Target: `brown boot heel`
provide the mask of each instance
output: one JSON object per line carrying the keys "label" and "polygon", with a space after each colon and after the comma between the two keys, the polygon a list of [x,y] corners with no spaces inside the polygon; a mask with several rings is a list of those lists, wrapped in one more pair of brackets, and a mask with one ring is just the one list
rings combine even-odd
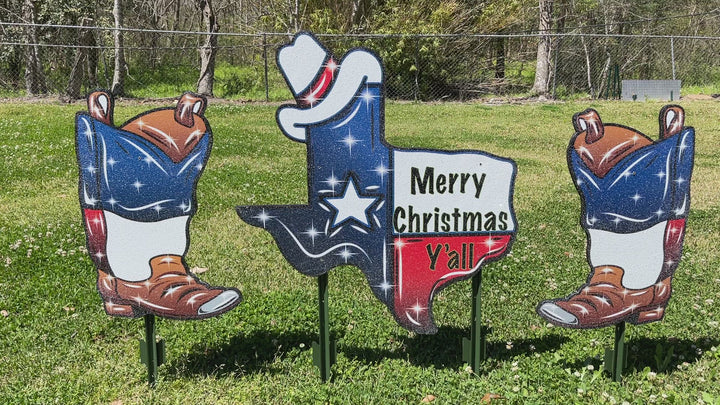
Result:
{"label": "brown boot heel", "polygon": [[146,314],[141,310],[130,305],[120,304],[114,303],[107,299],[104,303],[104,308],[107,314],[111,316],[118,316],[135,318]]}
{"label": "brown boot heel", "polygon": [[665,311],[664,305],[655,309],[642,311],[638,313],[636,318],[630,322],[636,325],[657,321],[662,319],[664,315],[664,309]]}

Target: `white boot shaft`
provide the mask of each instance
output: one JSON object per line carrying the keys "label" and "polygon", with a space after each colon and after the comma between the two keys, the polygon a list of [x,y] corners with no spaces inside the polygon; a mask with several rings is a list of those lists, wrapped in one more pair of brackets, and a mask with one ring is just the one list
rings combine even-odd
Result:
{"label": "white boot shaft", "polygon": [[663,221],[643,231],[623,234],[594,229],[588,229],[588,242],[590,247],[588,257],[591,268],[607,265],[612,265],[622,268],[624,272],[622,283],[624,287],[632,289],[642,289],[655,284],[662,270],[664,261],[664,240],[668,221]]}
{"label": "white boot shaft", "polygon": [[109,265],[115,277],[128,281],[140,281],[148,279],[152,272],[150,265],[150,259],[159,255],[173,255],[184,256],[189,246],[187,231],[190,216],[183,216],[171,218],[155,222],[142,222],[129,220],[108,211],[104,211],[107,230],[107,236],[106,253]]}

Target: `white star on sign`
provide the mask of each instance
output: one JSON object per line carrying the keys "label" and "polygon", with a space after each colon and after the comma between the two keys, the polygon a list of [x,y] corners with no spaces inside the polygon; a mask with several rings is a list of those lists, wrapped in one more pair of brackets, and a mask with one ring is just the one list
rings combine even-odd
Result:
{"label": "white star on sign", "polygon": [[333,224],[334,227],[348,220],[354,220],[368,228],[372,228],[366,211],[379,199],[375,197],[365,197],[358,195],[354,177],[351,180],[346,182],[346,186],[341,197],[326,198],[327,203],[334,207],[337,211]]}

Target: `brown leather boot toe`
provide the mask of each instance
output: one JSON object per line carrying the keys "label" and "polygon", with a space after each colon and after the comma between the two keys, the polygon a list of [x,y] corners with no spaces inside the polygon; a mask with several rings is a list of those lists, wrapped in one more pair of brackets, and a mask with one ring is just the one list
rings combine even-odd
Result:
{"label": "brown leather boot toe", "polygon": [[147,280],[133,282],[120,279],[98,269],[98,289],[105,303],[105,309],[108,315],[134,317],[150,314],[173,319],[200,319],[215,316],[234,308],[241,301],[241,295],[237,290],[230,288],[212,287],[200,281],[188,272],[179,255],[161,255],[151,259],[150,264],[153,273]]}
{"label": "brown leather boot toe", "polygon": [[538,313],[551,323],[560,326],[572,328],[595,328],[615,325],[620,322],[625,321],[635,324],[640,324],[660,320],[664,315],[664,309],[670,297],[671,292],[670,277],[646,288],[640,289],[627,289],[622,284],[623,269],[616,266],[600,266],[593,269],[593,274],[590,280],[581,290],[567,298],[553,300],[542,302],[538,307]]}

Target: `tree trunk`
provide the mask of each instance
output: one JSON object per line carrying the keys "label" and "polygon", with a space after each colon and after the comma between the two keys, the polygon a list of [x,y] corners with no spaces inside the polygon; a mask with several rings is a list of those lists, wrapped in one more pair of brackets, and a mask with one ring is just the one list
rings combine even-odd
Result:
{"label": "tree trunk", "polygon": [[294,8],[292,12],[291,11],[292,17],[292,23],[294,30],[294,32],[299,32],[300,30],[300,7],[299,0],[294,0]]}
{"label": "tree trunk", "polygon": [[124,85],[126,69],[126,65],[124,51],[124,40],[123,33],[120,29],[122,25],[123,16],[122,11],[121,0],[114,0],[113,14],[115,22],[115,29],[113,33],[114,38],[115,58],[114,70],[112,86],[111,90],[112,94],[117,96],[124,95]]}
{"label": "tree trunk", "polygon": [[[92,31],[85,29],[79,31],[78,40],[78,46],[67,87],[65,92],[68,97],[72,99],[80,98],[80,94],[85,71],[87,70],[89,81],[96,81],[96,77],[93,71],[97,64],[90,61],[91,57],[90,52],[95,51],[95,57],[97,57],[97,53],[95,49],[89,48],[94,45],[94,37]],[[92,26],[92,20],[84,19],[81,22],[81,26]],[[95,83],[88,83],[91,87],[95,87]],[[87,64],[85,63],[87,59]]]}
{"label": "tree trunk", "polygon": [[595,99],[596,97],[592,79],[592,69],[591,65],[589,52],[585,38],[581,36],[581,40],[585,54],[586,70],[587,83],[591,99]]}
{"label": "tree trunk", "polygon": [[495,62],[495,79],[505,79],[505,55],[506,51],[505,48],[505,44],[506,38],[494,38]]}
{"label": "tree trunk", "polygon": [[357,30],[361,26],[362,22],[366,19],[369,12],[370,5],[369,5],[367,0],[351,0],[351,11],[350,16],[348,20],[349,25],[346,29],[346,32],[350,32],[352,30]]}
{"label": "tree trunk", "polygon": [[606,54],[606,60],[603,68],[599,76],[600,80],[600,84],[598,88],[598,92],[597,95],[599,99],[602,95],[606,90],[608,75],[611,64],[612,58],[608,51]]}
{"label": "tree trunk", "polygon": [[74,62],[70,74],[68,84],[64,93],[71,99],[75,99],[80,98],[81,87],[84,74],[83,63],[86,55],[85,48],[77,48]]}
{"label": "tree trunk", "polygon": [[539,33],[542,35],[539,39],[537,54],[537,63],[536,67],[535,80],[532,91],[543,96],[548,93],[548,89],[550,74],[550,60],[551,38],[546,35],[550,33],[553,4],[553,0],[539,0]]}
{"label": "tree trunk", "polygon": [[[25,28],[26,41],[28,44],[25,49],[25,81],[27,94],[32,95],[41,94],[47,92],[47,87],[40,57],[36,28],[35,26],[29,26]],[[35,24],[35,5],[33,0],[24,0],[23,5],[23,17],[25,21],[31,24]]]}
{"label": "tree trunk", "polygon": [[98,64],[100,53],[98,48],[96,48],[97,44],[94,33],[88,30],[87,45],[91,47],[87,49],[87,84],[89,88],[93,89],[98,87]]}
{"label": "tree trunk", "polygon": [[23,66],[22,62],[21,47],[17,46],[13,46],[10,51],[8,58],[8,80],[7,84],[12,85],[12,88],[15,88],[19,86],[22,80]]}
{"label": "tree trunk", "polygon": [[198,0],[198,4],[202,12],[203,19],[208,33],[205,43],[200,50],[201,63],[200,76],[197,85],[198,93],[207,96],[212,96],[213,94],[215,59],[217,51],[217,44],[218,40],[216,34],[219,30],[219,25],[213,10],[211,0]]}
{"label": "tree trunk", "polygon": [[181,13],[180,15],[181,5],[181,0],[175,0],[174,3],[174,19],[173,26],[172,30],[175,31],[179,30],[180,24],[180,19]]}

